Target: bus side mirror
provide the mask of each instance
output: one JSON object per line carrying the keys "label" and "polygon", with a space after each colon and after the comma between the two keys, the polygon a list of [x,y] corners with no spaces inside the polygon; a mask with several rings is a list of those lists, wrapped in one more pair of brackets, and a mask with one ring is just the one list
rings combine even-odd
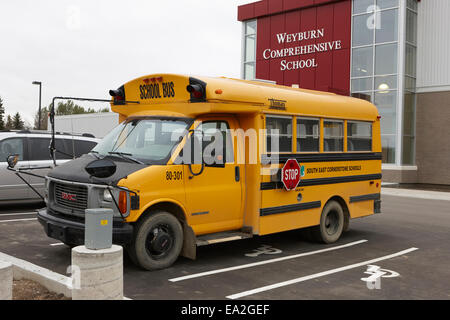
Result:
{"label": "bus side mirror", "polygon": [[8,168],[14,168],[17,164],[19,160],[19,155],[17,154],[13,155],[9,155],[7,158]]}

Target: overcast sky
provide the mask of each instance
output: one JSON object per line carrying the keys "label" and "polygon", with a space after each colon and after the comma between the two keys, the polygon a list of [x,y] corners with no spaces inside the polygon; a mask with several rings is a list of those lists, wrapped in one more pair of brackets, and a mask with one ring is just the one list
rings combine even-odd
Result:
{"label": "overcast sky", "polygon": [[49,0],[0,1],[0,95],[3,99],[7,114],[21,113],[30,124],[38,108],[39,86],[32,85],[32,81],[42,81],[42,106],[50,105],[53,96],[72,96],[108,99],[108,90],[115,88],[132,79],[146,74],[159,73],[177,73],[198,75],[240,77],[241,43],[241,23],[237,21],[237,6],[255,1],[251,0],[168,0],[164,1],[148,0],[85,0],[81,1]]}

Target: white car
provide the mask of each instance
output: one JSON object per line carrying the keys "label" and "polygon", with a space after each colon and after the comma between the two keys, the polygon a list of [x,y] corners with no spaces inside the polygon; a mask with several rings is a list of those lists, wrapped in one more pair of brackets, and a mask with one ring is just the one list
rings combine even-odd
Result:
{"label": "white car", "polygon": [[[18,169],[30,169],[38,167],[42,167],[53,166],[49,148],[51,139],[51,133],[44,131],[35,131],[23,130],[21,131],[0,131],[0,204],[6,202],[22,200],[41,200],[41,198],[23,181],[12,171],[8,170],[7,157],[11,155],[19,154],[19,161],[15,168]],[[65,133],[58,133],[55,135],[56,159],[56,164],[58,165],[87,153],[96,146],[100,140],[89,134],[79,135],[73,135]],[[21,176],[37,190],[42,195],[44,195],[45,179],[23,174]],[[44,177],[50,169],[40,169],[27,171]]]}

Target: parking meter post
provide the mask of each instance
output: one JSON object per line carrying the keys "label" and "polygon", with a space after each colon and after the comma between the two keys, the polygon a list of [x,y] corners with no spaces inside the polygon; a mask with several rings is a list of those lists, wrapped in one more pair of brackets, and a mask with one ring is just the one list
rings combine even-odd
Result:
{"label": "parking meter post", "polygon": [[85,245],[87,249],[95,250],[111,248],[112,244],[113,215],[113,210],[108,208],[96,208],[92,209],[85,209]]}
{"label": "parking meter post", "polygon": [[12,264],[8,262],[6,262],[0,261],[0,300],[12,300],[13,275],[13,271]]}

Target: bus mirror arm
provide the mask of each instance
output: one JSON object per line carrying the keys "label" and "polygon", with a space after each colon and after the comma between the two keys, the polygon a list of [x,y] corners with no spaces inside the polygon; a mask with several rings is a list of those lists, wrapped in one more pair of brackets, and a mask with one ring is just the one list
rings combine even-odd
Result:
{"label": "bus mirror arm", "polygon": [[197,176],[201,174],[202,174],[202,173],[204,169],[204,164],[203,161],[201,165],[201,169],[198,173],[194,173],[192,169],[192,165],[190,162],[188,165],[189,170],[192,176],[189,176],[189,179],[191,179],[195,176]]}
{"label": "bus mirror arm", "polygon": [[[26,174],[32,176],[41,178],[45,179],[45,177],[43,176],[37,175],[32,173],[26,172],[20,169],[16,169],[8,165],[7,170],[14,172],[16,176],[22,180],[27,186],[31,188],[33,192],[35,192],[44,202],[45,200],[45,198],[30,184],[27,180],[23,178],[21,174]],[[40,168],[32,168],[35,169],[42,169]],[[45,168],[46,170],[46,166],[41,168]]]}

